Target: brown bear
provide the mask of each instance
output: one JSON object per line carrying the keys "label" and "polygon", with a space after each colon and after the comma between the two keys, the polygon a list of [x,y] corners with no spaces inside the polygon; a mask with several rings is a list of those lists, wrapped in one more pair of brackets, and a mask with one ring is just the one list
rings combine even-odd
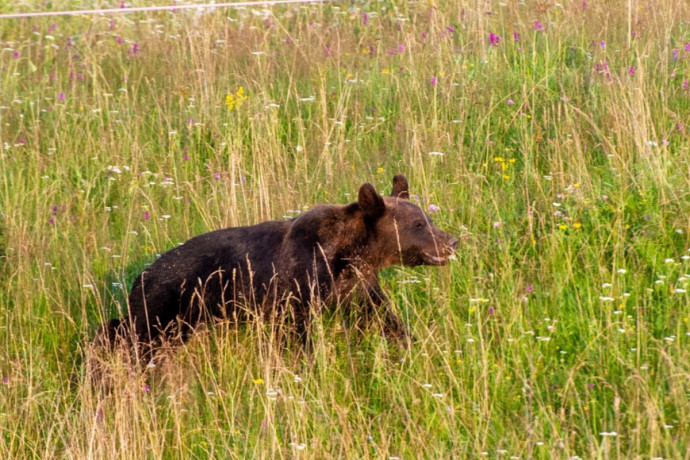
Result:
{"label": "brown bear", "polygon": [[408,333],[399,318],[390,310],[387,299],[378,282],[377,270],[392,265],[444,265],[455,251],[458,239],[435,227],[427,213],[409,201],[408,180],[402,175],[395,175],[391,196],[382,196],[367,182],[359,188],[358,201],[347,205],[319,205],[291,220],[266,222],[251,226],[227,228],[200,235],[165,253],[137,277],[129,297],[129,317],[123,320],[112,320],[100,329],[101,340],[112,344],[117,336],[130,331],[138,343],[152,345],[159,339],[173,331],[185,339],[196,326],[209,318],[236,319],[240,313],[249,309],[269,317],[291,316],[294,327],[304,338],[307,334],[315,300],[323,300],[329,303],[349,303],[359,297],[363,317],[381,317],[385,336],[404,338]]}

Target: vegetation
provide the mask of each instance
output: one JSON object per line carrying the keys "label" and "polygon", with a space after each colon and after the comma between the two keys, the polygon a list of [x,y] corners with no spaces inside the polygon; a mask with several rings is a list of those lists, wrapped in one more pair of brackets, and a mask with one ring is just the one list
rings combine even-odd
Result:
{"label": "vegetation", "polygon": [[[688,458],[690,454],[690,237],[690,4],[684,0],[581,2],[384,1],[0,20],[0,458],[544,458]],[[124,314],[129,283],[155,255],[207,230],[293,216],[319,202],[348,203],[364,181],[388,192],[392,175],[402,172],[410,179],[413,199],[431,213],[437,225],[462,239],[456,259],[447,267],[393,268],[384,273],[382,284],[419,341],[406,347],[384,341],[374,330],[356,331],[339,310],[317,320],[312,353],[278,340],[269,323],[221,324],[203,331],[164,360],[143,369],[118,353],[105,363],[117,383],[108,390],[93,382],[86,365],[93,335],[104,320]],[[101,2],[57,0],[40,6],[3,6],[2,11],[99,7]]]}

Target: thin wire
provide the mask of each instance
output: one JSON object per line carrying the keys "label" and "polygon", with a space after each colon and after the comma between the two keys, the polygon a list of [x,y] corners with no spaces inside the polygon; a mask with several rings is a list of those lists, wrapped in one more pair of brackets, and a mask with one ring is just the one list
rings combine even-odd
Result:
{"label": "thin wire", "polygon": [[119,14],[136,12],[159,11],[169,11],[187,9],[226,8],[232,8],[258,6],[269,6],[289,4],[334,2],[343,0],[267,0],[263,1],[256,1],[220,3],[170,5],[143,7],[113,8],[105,9],[78,10],[66,11],[51,11],[27,13],[18,13],[0,14],[0,19],[41,17],[50,16],[67,16],[97,14]]}

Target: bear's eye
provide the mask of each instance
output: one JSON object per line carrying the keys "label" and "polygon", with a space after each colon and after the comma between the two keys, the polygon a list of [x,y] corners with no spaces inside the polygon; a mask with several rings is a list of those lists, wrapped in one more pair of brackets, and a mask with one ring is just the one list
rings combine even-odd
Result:
{"label": "bear's eye", "polygon": [[424,227],[424,222],[420,221],[417,221],[415,224],[415,228],[420,229]]}

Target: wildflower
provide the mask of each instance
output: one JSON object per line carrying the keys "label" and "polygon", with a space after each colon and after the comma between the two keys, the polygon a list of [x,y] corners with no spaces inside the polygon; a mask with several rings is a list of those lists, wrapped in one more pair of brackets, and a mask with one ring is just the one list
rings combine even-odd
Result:
{"label": "wildflower", "polygon": [[66,97],[65,93],[64,92],[60,92],[58,95],[58,101],[62,102],[65,101]]}
{"label": "wildflower", "polygon": [[255,379],[254,378],[253,382],[258,385],[263,383],[264,381],[263,379],[259,378]]}
{"label": "wildflower", "polygon": [[489,307],[488,311],[486,312],[490,315],[493,315],[495,311],[493,307]]}
{"label": "wildflower", "polygon": [[[455,27],[451,25],[447,25],[449,26],[446,26],[446,30],[451,34],[453,34],[455,31]],[[690,44],[690,43],[688,44],[689,46]]]}
{"label": "wildflower", "polygon": [[690,42],[689,42],[685,44],[684,49],[685,52],[690,53]]}
{"label": "wildflower", "polygon": [[496,47],[500,43],[501,39],[501,37],[497,35],[492,32],[489,36],[489,41],[490,45]]}
{"label": "wildflower", "polygon": [[225,95],[225,103],[229,110],[233,111],[232,110],[241,106],[248,98],[244,93],[244,88],[241,86],[234,94],[230,93]]}
{"label": "wildflower", "polygon": [[601,49],[605,49],[606,47],[606,43],[605,41],[601,41],[599,44],[599,45]]}
{"label": "wildflower", "polygon": [[216,179],[220,179],[221,178],[221,174],[219,173],[215,173],[215,177]]}
{"label": "wildflower", "polygon": [[367,26],[367,25],[369,21],[369,15],[365,12],[363,12],[361,17],[361,21],[363,26]]}
{"label": "wildflower", "polygon": [[534,21],[533,26],[533,30],[540,32],[542,32],[544,31],[544,27],[542,23],[539,21]]}
{"label": "wildflower", "polygon": [[690,88],[690,82],[688,80],[684,80],[682,83],[682,89],[687,92]]}
{"label": "wildflower", "polygon": [[123,43],[123,41],[124,41],[122,37],[117,37],[116,41],[119,45]]}
{"label": "wildflower", "polygon": [[635,76],[636,70],[637,69],[633,66],[631,66],[628,68],[628,72],[630,76]]}
{"label": "wildflower", "polygon": [[513,39],[515,43],[518,43],[520,40],[520,36],[518,32],[516,31],[514,31],[513,34]]}
{"label": "wildflower", "polygon": [[143,219],[146,220],[150,220],[150,211],[146,210],[143,215]]}
{"label": "wildflower", "polygon": [[430,204],[428,208],[429,212],[438,212],[440,209],[437,205],[433,204]]}
{"label": "wildflower", "polygon": [[507,105],[511,106],[515,104],[515,103],[512,99],[508,99],[507,101]]}
{"label": "wildflower", "polygon": [[19,51],[15,51],[12,53],[12,57],[15,58],[19,58],[20,56],[20,55]]}
{"label": "wildflower", "polygon": [[438,82],[438,80],[436,76],[432,77],[431,76],[430,82],[432,86],[437,86]]}

